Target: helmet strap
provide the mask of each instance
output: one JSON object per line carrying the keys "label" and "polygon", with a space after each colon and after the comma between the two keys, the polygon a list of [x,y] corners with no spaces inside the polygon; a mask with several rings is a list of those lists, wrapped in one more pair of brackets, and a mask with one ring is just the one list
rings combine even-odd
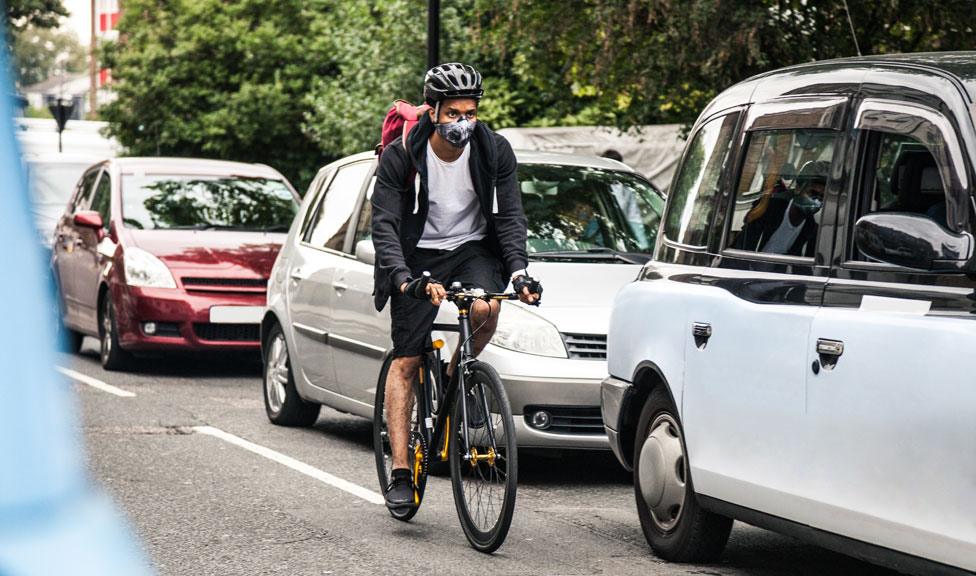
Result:
{"label": "helmet strap", "polygon": [[434,113],[435,111],[435,117],[434,121],[435,125],[439,123],[439,113],[440,109],[441,101],[437,101],[435,104]]}

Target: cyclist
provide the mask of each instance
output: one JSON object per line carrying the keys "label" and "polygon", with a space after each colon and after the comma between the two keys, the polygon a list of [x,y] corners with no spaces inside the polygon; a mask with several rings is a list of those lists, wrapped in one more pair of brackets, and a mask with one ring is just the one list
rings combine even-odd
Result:
{"label": "cyclist", "polygon": [[[470,65],[450,63],[436,66],[424,75],[424,99],[432,108],[408,134],[405,145],[401,136],[386,146],[380,160],[372,200],[372,237],[376,253],[374,272],[374,304],[379,311],[391,300],[393,357],[386,384],[386,416],[393,461],[392,481],[386,490],[386,506],[395,509],[413,506],[413,489],[408,464],[409,424],[413,401],[412,382],[418,371],[438,307],[445,295],[444,285],[433,282],[426,287],[429,302],[407,296],[409,283],[418,282],[423,271],[429,271],[432,278],[448,283],[454,282],[491,291],[503,291],[510,280],[523,303],[536,303],[542,288],[527,273],[526,239],[527,229],[516,172],[517,163],[509,142],[477,120],[478,105],[483,93],[481,75]],[[471,311],[471,323],[477,330],[472,341],[477,355],[495,333],[500,303],[478,301]]]}

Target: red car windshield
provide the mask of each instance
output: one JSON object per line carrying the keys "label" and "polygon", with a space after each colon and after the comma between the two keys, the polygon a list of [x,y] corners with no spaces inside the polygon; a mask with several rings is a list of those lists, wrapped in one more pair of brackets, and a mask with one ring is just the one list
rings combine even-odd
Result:
{"label": "red car windshield", "polygon": [[298,205],[291,191],[283,181],[263,178],[235,176],[218,177],[156,174],[140,175],[127,174],[122,177],[121,188],[123,221],[126,227],[141,229],[226,229],[252,231],[287,231],[298,209]]}

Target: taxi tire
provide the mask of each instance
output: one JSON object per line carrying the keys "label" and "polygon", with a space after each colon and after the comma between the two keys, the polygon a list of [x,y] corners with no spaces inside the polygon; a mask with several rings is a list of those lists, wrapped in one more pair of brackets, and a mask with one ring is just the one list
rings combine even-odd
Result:
{"label": "taxi tire", "polygon": [[641,450],[651,430],[651,424],[664,413],[669,414],[681,430],[680,418],[664,386],[657,386],[650,394],[644,405],[638,424],[634,452],[634,489],[640,523],[646,540],[656,555],[665,560],[676,562],[710,562],[716,560],[724,549],[730,535],[733,519],[704,510],[698,503],[691,478],[683,432],[679,433],[684,460],[686,489],[682,513],[673,528],[663,531],[654,520],[650,508],[642,495],[640,477],[640,462]]}

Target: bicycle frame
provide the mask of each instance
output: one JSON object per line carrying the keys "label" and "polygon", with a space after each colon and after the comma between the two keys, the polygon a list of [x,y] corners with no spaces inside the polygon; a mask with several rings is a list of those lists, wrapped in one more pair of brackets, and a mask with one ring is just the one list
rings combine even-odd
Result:
{"label": "bicycle frame", "polygon": [[[418,402],[418,410],[423,410],[418,415],[423,423],[429,452],[442,462],[448,461],[449,456],[448,447],[450,415],[459,396],[461,401],[462,437],[466,461],[479,456],[471,454],[468,438],[468,400],[466,394],[458,394],[458,390],[464,390],[464,366],[474,361],[470,310],[474,301],[486,298],[497,300],[512,299],[512,294],[491,294],[480,297],[464,295],[452,299],[458,308],[458,326],[435,324],[434,330],[457,331],[459,335],[459,347],[456,360],[453,364],[453,375],[445,389],[441,390],[440,376],[440,347],[433,347],[432,351],[425,354],[421,372],[420,386],[424,402]],[[490,414],[486,396],[483,389],[480,395],[483,413],[487,419]],[[493,426],[488,425],[486,430],[492,451],[496,449]],[[442,395],[438,399],[438,410],[435,416],[431,402],[431,390]],[[425,381],[425,375],[433,375],[432,382]]]}

